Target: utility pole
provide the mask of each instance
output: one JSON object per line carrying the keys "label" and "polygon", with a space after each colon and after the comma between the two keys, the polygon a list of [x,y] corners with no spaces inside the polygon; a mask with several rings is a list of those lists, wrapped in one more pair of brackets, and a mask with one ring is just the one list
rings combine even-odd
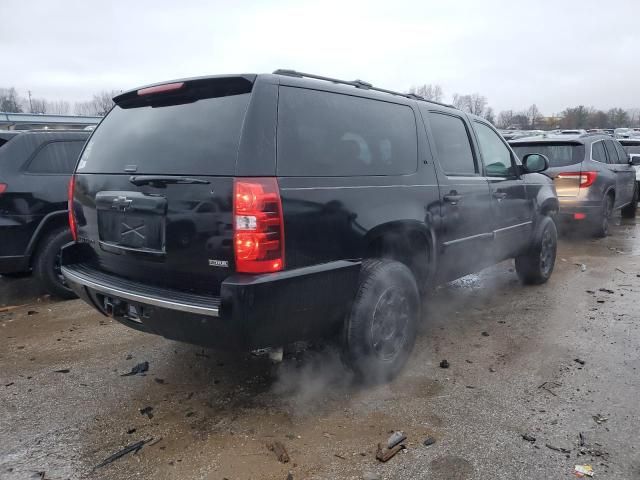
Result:
{"label": "utility pole", "polygon": [[29,103],[30,107],[30,113],[34,112],[33,111],[32,102],[32,95],[30,90],[28,90]]}

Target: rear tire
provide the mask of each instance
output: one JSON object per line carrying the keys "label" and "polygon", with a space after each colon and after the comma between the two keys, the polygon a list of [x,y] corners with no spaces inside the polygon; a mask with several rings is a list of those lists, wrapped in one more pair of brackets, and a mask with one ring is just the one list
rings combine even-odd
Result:
{"label": "rear tire", "polygon": [[547,282],[553,271],[555,263],[557,247],[557,231],[554,221],[549,217],[542,217],[535,236],[534,244],[526,254],[519,256],[515,258],[515,269],[522,283],[526,285],[539,285]]}
{"label": "rear tire", "polygon": [[414,277],[408,267],[397,261],[383,259],[363,261],[358,291],[345,327],[344,354],[347,363],[355,372],[358,378],[368,384],[387,382],[397,375],[407,362],[415,341],[421,306],[418,288]]}
{"label": "rear tire", "polygon": [[34,271],[44,289],[52,295],[64,299],[70,299],[77,298],[76,294],[67,286],[60,272],[60,252],[62,247],[73,240],[70,230],[66,228],[55,230],[46,235],[39,243],[40,250],[38,251],[34,264]]}
{"label": "rear tire", "polygon": [[639,189],[637,181],[634,185],[634,191],[631,203],[623,208],[621,210],[621,216],[624,218],[635,218],[636,216],[637,209],[639,197]]}
{"label": "rear tire", "polygon": [[594,227],[594,236],[598,238],[603,238],[608,236],[610,228],[610,220],[613,214],[613,208],[614,200],[611,195],[606,195],[604,199],[603,198],[602,210],[600,214],[597,218],[597,222]]}

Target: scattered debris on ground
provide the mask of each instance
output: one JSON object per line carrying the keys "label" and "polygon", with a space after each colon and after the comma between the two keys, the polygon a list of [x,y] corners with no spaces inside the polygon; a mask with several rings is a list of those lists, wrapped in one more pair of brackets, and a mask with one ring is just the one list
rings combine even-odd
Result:
{"label": "scattered debris on ground", "polygon": [[286,449],[282,443],[276,440],[275,442],[267,444],[267,448],[275,454],[278,461],[282,463],[287,463],[291,460]]}
{"label": "scattered debris on ground", "polygon": [[552,450],[566,454],[568,454],[572,452],[570,451],[572,450],[561,447],[554,446],[548,443],[545,443],[545,446],[550,449]]}
{"label": "scattered debris on ground", "polygon": [[574,473],[577,477],[581,478],[585,476],[592,477],[593,477],[594,474],[593,469],[591,465],[575,465],[574,469]]}
{"label": "scattered debris on ground", "polygon": [[601,424],[607,421],[609,419],[606,417],[601,416],[603,415],[597,414],[592,416],[593,419],[597,424]]}
{"label": "scattered debris on ground", "polygon": [[621,269],[617,267],[616,266],[615,270],[620,272],[624,274],[626,274],[626,272]]}
{"label": "scattered debris on ground", "polygon": [[528,441],[526,442],[534,443],[536,442],[536,438],[528,434],[523,434],[522,436],[523,440]]}
{"label": "scattered debris on ground", "polygon": [[583,263],[576,263],[573,265],[579,266],[581,271],[584,272],[587,270],[587,266]]}
{"label": "scattered debris on ground", "polygon": [[407,439],[407,435],[403,433],[405,432],[400,431],[396,431],[388,438],[387,443],[387,448],[392,448]]}
{"label": "scattered debris on ground", "polygon": [[599,288],[599,291],[602,292],[610,294],[614,294],[615,292],[613,290],[605,288]]}
{"label": "scattered debris on ground", "polygon": [[9,312],[26,306],[29,304],[23,304],[21,305],[16,305],[10,306],[0,307],[0,313],[2,313]]}
{"label": "scattered debris on ground", "polygon": [[378,443],[376,454],[376,458],[382,462],[386,462],[392,458],[396,454],[401,450],[405,449],[406,447],[403,443],[407,438],[406,434],[400,431],[396,431],[388,438],[385,447],[382,443]]}
{"label": "scattered debris on ground", "polygon": [[126,455],[130,453],[137,453],[146,444],[152,441],[153,437],[148,439],[139,441],[124,448],[105,459],[104,461],[94,467],[94,470],[101,468]]}
{"label": "scattered debris on ground", "polygon": [[449,368],[450,364],[449,363],[446,359],[444,359],[440,362],[439,366],[444,369]]}
{"label": "scattered debris on ground", "polygon": [[55,370],[54,373],[61,373],[65,374],[70,372],[70,369],[58,369],[60,370]]}
{"label": "scattered debris on ground", "polygon": [[540,385],[538,388],[542,389],[550,393],[555,396],[557,396],[557,394],[552,390],[561,386],[561,383],[553,381],[550,382],[548,381]]}
{"label": "scattered debris on ground", "polygon": [[491,335],[487,332],[487,331],[483,331],[481,334],[481,335],[487,337]]}
{"label": "scattered debris on ground", "polygon": [[120,375],[122,376],[131,376],[139,374],[141,374],[148,371],[149,367],[149,365],[148,361],[144,361],[144,362],[138,364],[133,367],[130,372],[123,374]]}
{"label": "scattered debris on ground", "polygon": [[430,436],[431,437],[427,437],[423,442],[423,445],[426,446],[430,446],[437,442],[435,438]]}
{"label": "scattered debris on ground", "polygon": [[150,406],[148,406],[139,410],[141,415],[145,415],[150,419],[154,418],[153,417],[153,413],[150,412],[152,412],[154,408]]}
{"label": "scattered debris on ground", "polygon": [[575,358],[574,361],[575,362],[581,365],[585,365],[586,361],[579,358]]}

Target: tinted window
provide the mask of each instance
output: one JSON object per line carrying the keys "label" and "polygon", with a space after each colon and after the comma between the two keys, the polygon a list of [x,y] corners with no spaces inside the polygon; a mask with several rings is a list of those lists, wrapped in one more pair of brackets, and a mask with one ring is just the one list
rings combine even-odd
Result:
{"label": "tinted window", "polygon": [[501,139],[498,134],[485,124],[478,122],[474,122],[474,128],[477,134],[480,152],[484,163],[487,176],[509,176],[513,175],[511,152]]}
{"label": "tinted window", "polygon": [[84,144],[84,141],[54,141],[46,144],[38,150],[36,154],[28,164],[27,171],[31,173],[56,174],[71,174]]}
{"label": "tinted window", "polygon": [[250,97],[249,92],[236,95],[198,99],[194,102],[162,106],[139,106],[132,108],[115,107],[96,129],[89,141],[78,166],[78,171],[84,173],[123,173],[126,166],[137,165],[136,173],[153,174],[222,175],[234,175],[242,125]]}
{"label": "tinted window", "polygon": [[607,163],[607,159],[606,154],[604,143],[603,141],[597,141],[592,146],[592,159],[601,163]]}
{"label": "tinted window", "polygon": [[609,161],[610,164],[615,164],[619,163],[617,152],[614,144],[613,141],[607,140],[606,139],[605,143]]}
{"label": "tinted window", "polygon": [[526,154],[533,153],[544,154],[549,160],[550,167],[562,167],[580,163],[584,160],[585,152],[585,148],[582,144],[539,142],[534,142],[530,143],[515,143],[511,144],[512,148],[521,160]]}
{"label": "tinted window", "polygon": [[628,155],[627,153],[618,142],[613,142],[618,154],[618,163],[623,164],[628,164]]}
{"label": "tinted window", "polygon": [[440,164],[446,174],[457,175],[475,175],[477,171],[467,130],[464,121],[458,117],[444,114],[434,113],[429,113],[429,122],[434,138]]}
{"label": "tinted window", "polygon": [[640,145],[628,145],[630,146],[625,146],[624,149],[629,153],[637,154],[640,153]]}
{"label": "tinted window", "polygon": [[290,87],[280,87],[278,115],[278,174],[285,176],[339,176],[408,174],[417,171],[417,138],[415,117],[412,109],[407,106],[351,96]]}

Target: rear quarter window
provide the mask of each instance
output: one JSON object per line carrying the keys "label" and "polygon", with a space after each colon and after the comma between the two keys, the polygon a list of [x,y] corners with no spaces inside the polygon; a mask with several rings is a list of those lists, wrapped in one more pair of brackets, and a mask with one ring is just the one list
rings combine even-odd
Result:
{"label": "rear quarter window", "polygon": [[84,141],[53,141],[43,145],[35,154],[35,155],[28,163],[26,171],[35,174],[63,174],[68,175],[72,173],[83,146]]}
{"label": "rear quarter window", "polygon": [[366,176],[411,174],[417,170],[417,134],[415,116],[412,109],[405,105],[334,93],[291,87],[280,87],[279,100],[277,145],[278,151],[277,170],[279,176]]}
{"label": "rear quarter window", "polygon": [[585,157],[585,146],[582,144],[538,142],[530,143],[514,143],[510,145],[521,161],[526,154],[536,153],[545,155],[549,160],[550,167],[562,167],[581,163]]}

